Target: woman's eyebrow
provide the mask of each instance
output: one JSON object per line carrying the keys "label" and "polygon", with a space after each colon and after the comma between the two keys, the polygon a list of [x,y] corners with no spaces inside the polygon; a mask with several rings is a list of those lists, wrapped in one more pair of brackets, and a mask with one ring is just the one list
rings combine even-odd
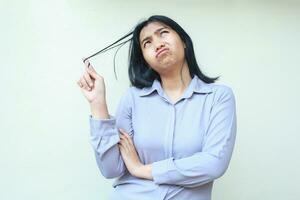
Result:
{"label": "woman's eyebrow", "polygon": [[[162,27],[158,29],[153,33],[156,34],[162,30],[163,29],[168,28],[166,27]],[[142,45],[144,41],[150,39],[151,37],[152,36],[148,36],[144,38],[141,42]]]}

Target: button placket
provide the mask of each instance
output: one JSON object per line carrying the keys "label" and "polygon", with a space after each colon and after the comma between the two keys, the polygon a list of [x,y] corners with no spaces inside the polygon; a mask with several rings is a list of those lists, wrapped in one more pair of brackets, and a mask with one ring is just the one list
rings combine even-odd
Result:
{"label": "button placket", "polygon": [[176,109],[175,105],[171,105],[170,103],[171,112],[170,121],[170,128],[168,134],[168,158],[173,156],[173,149],[174,133],[175,129],[176,115]]}

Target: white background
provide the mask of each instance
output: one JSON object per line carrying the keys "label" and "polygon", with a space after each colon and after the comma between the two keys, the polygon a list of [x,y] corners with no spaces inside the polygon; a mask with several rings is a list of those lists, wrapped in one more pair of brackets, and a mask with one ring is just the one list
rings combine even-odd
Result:
{"label": "white background", "polygon": [[[238,129],[235,150],[229,167],[225,175],[214,182],[213,200],[296,200],[300,199],[299,184],[300,154],[298,149],[299,143],[299,94],[300,22],[300,1],[254,1],[230,0],[226,1],[166,0],[139,1],[135,0],[120,1],[80,0],[26,0],[22,1],[10,0],[0,0],[0,54],[1,58],[0,71],[0,127],[0,200],[38,199],[73,200],[93,200],[106,199],[111,189],[112,180],[105,179],[98,170],[89,141],[89,131],[88,116],[90,112],[88,104],[76,83],[82,74],[84,69],[81,58],[99,50],[115,41],[127,33],[141,20],[153,14],[161,14],[171,17],[183,27],[193,40],[197,59],[203,71],[210,76],[221,76],[219,83],[225,84],[231,87],[235,93],[237,105]],[[129,85],[127,70],[128,44],[117,53],[116,64],[118,81],[114,78],[113,65],[114,50],[90,60],[97,70],[105,79],[109,112],[113,115],[120,97]]]}

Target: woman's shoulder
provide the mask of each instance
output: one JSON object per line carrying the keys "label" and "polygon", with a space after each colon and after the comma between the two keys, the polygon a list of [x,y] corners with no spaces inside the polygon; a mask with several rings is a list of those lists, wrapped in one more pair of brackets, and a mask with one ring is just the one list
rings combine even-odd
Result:
{"label": "woman's shoulder", "polygon": [[209,83],[211,84],[206,84],[206,87],[209,87],[212,93],[215,97],[226,96],[230,96],[234,97],[234,92],[232,87],[228,85],[221,83]]}
{"label": "woman's shoulder", "polygon": [[198,77],[196,77],[197,83],[196,81],[195,91],[197,91],[201,93],[207,93],[214,96],[217,94],[226,93],[233,93],[233,91],[231,87],[225,84],[217,82],[211,83],[207,83]]}
{"label": "woman's shoulder", "polygon": [[122,99],[125,99],[127,101],[134,101],[132,100],[136,98],[135,97],[139,95],[141,91],[142,90],[134,86],[130,86],[126,88],[122,95]]}
{"label": "woman's shoulder", "polygon": [[129,95],[134,98],[135,97],[141,96],[142,95],[150,89],[151,89],[150,87],[148,88],[144,87],[146,88],[139,88],[134,86],[130,86],[126,89],[125,94],[128,95]]}
{"label": "woman's shoulder", "polygon": [[124,95],[129,96],[133,96],[138,95],[138,93],[142,90],[134,86],[130,86],[128,87],[127,87],[124,93]]}
{"label": "woman's shoulder", "polygon": [[212,90],[212,91],[216,92],[217,91],[226,91],[224,92],[229,91],[233,91],[232,87],[228,85],[221,83],[211,83],[209,84]]}

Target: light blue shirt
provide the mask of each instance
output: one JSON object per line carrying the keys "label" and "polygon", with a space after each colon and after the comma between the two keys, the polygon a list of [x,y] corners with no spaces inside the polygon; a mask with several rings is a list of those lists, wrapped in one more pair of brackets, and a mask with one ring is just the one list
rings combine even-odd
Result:
{"label": "light blue shirt", "polygon": [[[185,199],[192,200],[211,200],[213,181],[223,175],[228,167],[234,147],[236,132],[236,111],[235,98],[231,88],[221,84],[206,84],[195,75],[180,98],[176,102],[172,102],[165,93],[159,81],[155,79],[151,87],[141,89],[131,86],[124,93],[118,105],[115,116],[109,115],[110,119],[95,119],[89,116],[91,136],[91,144],[94,150],[96,161],[102,175],[107,178],[115,178],[109,200],[181,200]],[[142,164],[152,164],[152,172],[153,180],[142,179],[132,176],[128,171],[123,161],[117,144],[120,140],[118,129],[123,128],[132,138]]]}

